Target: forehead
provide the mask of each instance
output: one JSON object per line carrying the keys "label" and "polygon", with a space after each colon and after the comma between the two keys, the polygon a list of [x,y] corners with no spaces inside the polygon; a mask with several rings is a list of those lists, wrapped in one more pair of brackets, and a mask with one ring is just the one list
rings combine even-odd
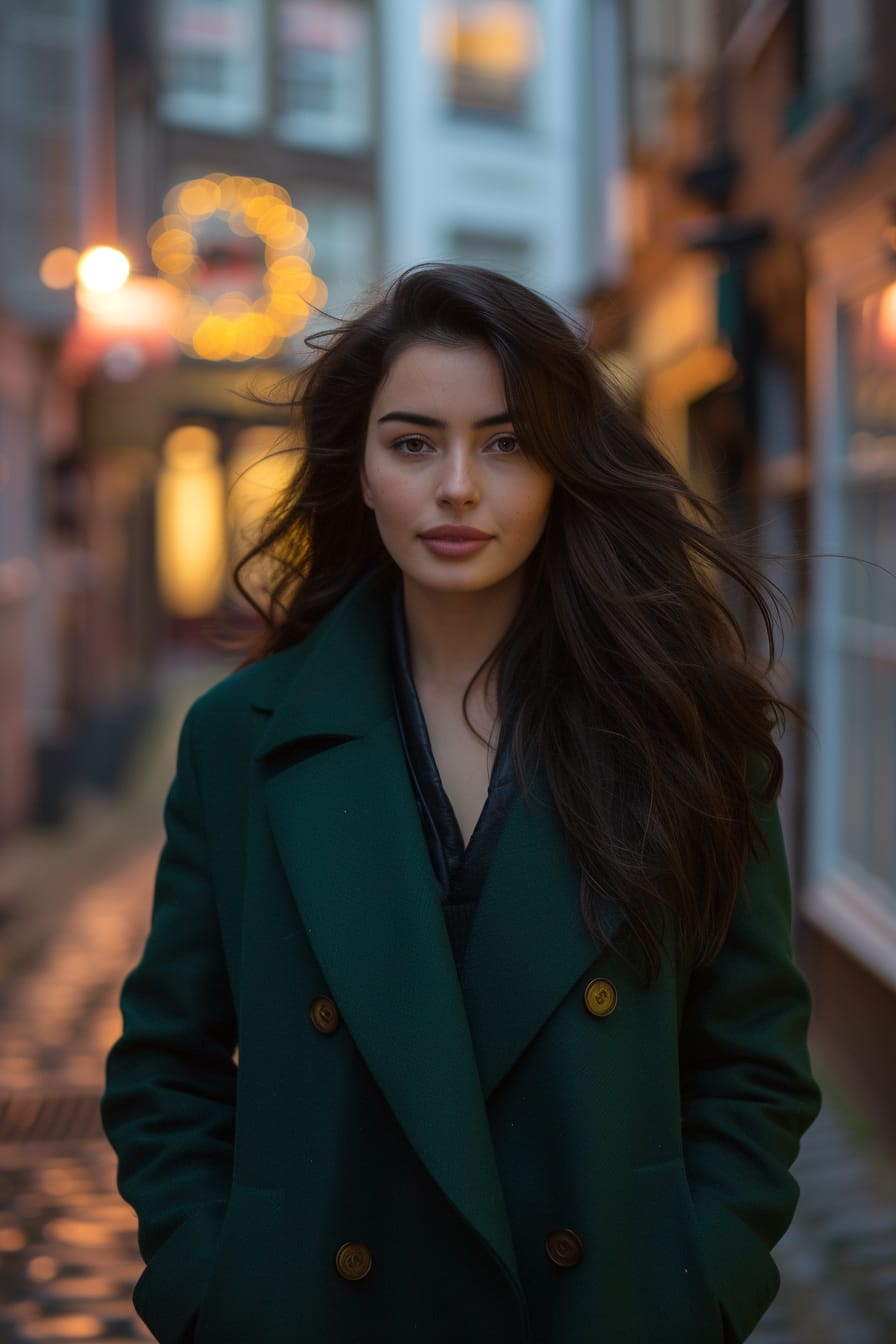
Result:
{"label": "forehead", "polygon": [[442,411],[451,410],[455,413],[468,409],[484,416],[502,411],[506,405],[503,371],[496,355],[487,347],[479,345],[446,345],[420,340],[409,346],[396,357],[375,395],[372,410],[379,414],[389,410],[431,410],[436,403]]}

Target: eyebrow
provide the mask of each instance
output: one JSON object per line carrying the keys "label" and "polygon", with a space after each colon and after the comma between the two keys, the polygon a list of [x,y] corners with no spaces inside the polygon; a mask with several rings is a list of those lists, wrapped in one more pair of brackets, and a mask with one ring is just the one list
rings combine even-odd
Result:
{"label": "eyebrow", "polygon": [[[410,412],[394,411],[380,417],[377,423],[382,424],[393,421],[397,421],[427,427],[442,429],[447,427],[446,422],[429,416]],[[512,423],[512,417],[506,410],[498,414],[481,419],[475,422],[473,427],[477,429]]]}

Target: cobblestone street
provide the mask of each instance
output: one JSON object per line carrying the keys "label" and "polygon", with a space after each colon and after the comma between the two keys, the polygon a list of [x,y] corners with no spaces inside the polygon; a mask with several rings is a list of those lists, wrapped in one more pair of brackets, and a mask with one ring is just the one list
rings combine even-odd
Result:
{"label": "cobblestone street", "polygon": [[134,854],[105,879],[88,885],[64,914],[39,966],[17,977],[6,990],[0,1050],[0,1190],[0,1341],[134,1340],[150,1338],[133,1311],[130,1294],[141,1264],[136,1248],[134,1215],[116,1193],[114,1156],[102,1136],[97,1108],[105,1053],[120,1028],[117,1003],[123,969],[133,961],[144,934],[157,844]]}
{"label": "cobblestone street", "polygon": [[[101,880],[88,882],[61,913],[38,961],[12,977],[4,992],[0,1070],[0,1338],[10,1344],[32,1341],[122,1341],[149,1338],[130,1305],[130,1291],[141,1267],[135,1244],[135,1218],[115,1193],[114,1160],[100,1133],[96,1102],[102,1083],[104,1053],[119,1030],[117,999],[123,972],[133,961],[144,937],[157,842],[139,847]],[[830,1103],[805,1140],[797,1171],[804,1192],[798,1216],[777,1252],[784,1286],[778,1299],[752,1338],[753,1344],[891,1344],[896,1338],[896,1206],[892,1171],[876,1153],[854,1140]]]}

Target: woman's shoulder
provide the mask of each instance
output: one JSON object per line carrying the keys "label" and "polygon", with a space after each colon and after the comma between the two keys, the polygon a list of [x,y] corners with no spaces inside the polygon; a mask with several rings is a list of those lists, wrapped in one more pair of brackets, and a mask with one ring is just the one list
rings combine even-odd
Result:
{"label": "woman's shoulder", "polygon": [[191,731],[236,733],[244,723],[258,725],[260,714],[269,714],[284,701],[301,694],[307,682],[327,681],[344,664],[350,666],[352,677],[356,677],[360,657],[370,666],[377,656],[376,644],[384,641],[386,588],[371,575],[353,587],[304,638],[286,647],[233,670],[200,695],[190,707],[187,717]]}
{"label": "woman's shoulder", "polygon": [[253,718],[256,711],[270,710],[277,702],[290,682],[301,675],[301,667],[309,652],[311,638],[233,669],[196,697],[185,716],[192,731],[199,732],[218,729],[234,732],[244,720]]}

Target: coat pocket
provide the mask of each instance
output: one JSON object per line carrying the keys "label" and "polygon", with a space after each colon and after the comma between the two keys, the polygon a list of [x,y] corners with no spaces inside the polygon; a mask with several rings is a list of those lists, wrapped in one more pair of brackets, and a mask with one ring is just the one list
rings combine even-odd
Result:
{"label": "coat pocket", "polygon": [[213,1265],[227,1201],[214,1201],[195,1208],[152,1256],[134,1289],[133,1300],[137,1312],[161,1344],[178,1344],[187,1337]]}
{"label": "coat pocket", "polygon": [[[192,1344],[280,1344],[299,1340],[300,1314],[295,1296],[295,1283],[297,1254],[296,1233],[286,1194],[280,1190],[233,1184],[214,1265],[203,1294]],[[284,1297],[291,1302],[292,1312],[282,1310]]]}
{"label": "coat pocket", "polygon": [[683,1163],[675,1160],[635,1169],[632,1174],[634,1257],[639,1287],[638,1312],[641,1344],[724,1344],[721,1308],[708,1279],[699,1247],[698,1228]]}

